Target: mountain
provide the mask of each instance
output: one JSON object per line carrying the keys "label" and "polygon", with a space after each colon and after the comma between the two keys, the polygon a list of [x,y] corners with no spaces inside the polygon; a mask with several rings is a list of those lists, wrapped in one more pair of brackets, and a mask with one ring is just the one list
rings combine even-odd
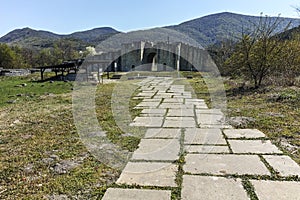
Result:
{"label": "mountain", "polygon": [[[181,32],[189,36],[198,42],[204,47],[218,43],[225,39],[231,39],[236,40],[241,34],[242,30],[245,32],[249,31],[253,26],[259,22],[260,18],[259,16],[250,16],[226,12],[206,16],[181,23],[181,24],[165,27],[174,30]],[[97,28],[85,31],[77,32],[67,35],[61,35],[45,31],[34,30],[29,28],[17,29],[0,38],[0,43],[16,44],[21,46],[37,48],[38,49],[46,47],[51,47],[55,41],[62,38],[71,39],[77,41],[82,45],[96,45],[111,36],[121,32],[109,27],[103,27],[101,28]],[[280,18],[282,21],[281,25],[276,29],[277,33],[281,33],[290,22],[291,22],[289,29],[300,25],[300,19],[286,18]],[[275,21],[277,17],[272,17],[271,20]]]}
{"label": "mountain", "polygon": [[3,43],[12,44],[16,44],[21,46],[32,47],[38,46],[42,47],[46,47],[52,43],[56,40],[60,39],[61,37],[60,35],[52,33],[53,32],[43,31],[39,31],[28,28],[25,28],[21,29],[17,29],[10,32],[4,36],[0,38],[0,42]]}
{"label": "mountain", "polygon": [[72,38],[79,39],[86,42],[94,42],[100,40],[106,39],[107,37],[115,34],[120,33],[120,32],[112,28],[108,27],[100,27],[102,28],[97,28],[90,30],[78,32],[76,32],[66,36],[68,38]]}
{"label": "mountain", "polygon": [[4,36],[0,38],[0,43],[5,43],[15,45],[13,44],[19,45],[24,47],[35,48],[42,48],[54,46],[53,45],[54,42],[60,39],[69,39],[76,40],[80,43],[86,43],[86,45],[91,44],[96,44],[115,34],[120,32],[110,27],[100,27],[102,28],[97,28],[90,30],[85,31],[77,32],[67,35],[61,35],[46,31],[30,29],[30,28],[17,29],[10,32]]}
{"label": "mountain", "polygon": [[[223,12],[206,16],[185,22],[177,25],[166,27],[167,28],[173,29],[186,34],[198,42],[205,47],[209,45],[217,43],[225,39],[231,39],[236,40],[241,35],[242,31],[249,32],[254,24],[258,24],[260,20],[260,16],[251,16],[232,13],[227,12]],[[276,32],[280,32],[284,31],[288,24],[291,23],[289,28],[293,28],[300,25],[300,19],[286,18],[280,18],[281,22],[279,27],[277,28]],[[275,21],[278,17],[270,17],[271,21]]]}

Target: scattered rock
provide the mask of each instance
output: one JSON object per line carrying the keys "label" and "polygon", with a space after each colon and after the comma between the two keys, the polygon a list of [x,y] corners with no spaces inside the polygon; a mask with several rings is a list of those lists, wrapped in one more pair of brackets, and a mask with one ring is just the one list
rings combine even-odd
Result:
{"label": "scattered rock", "polygon": [[75,168],[81,164],[77,162],[72,160],[64,160],[60,161],[61,162],[55,164],[54,167],[49,168],[56,174],[65,174],[69,172],[71,170]]}
{"label": "scattered rock", "polygon": [[24,167],[23,172],[27,174],[30,174],[34,173],[34,165],[31,163],[30,163]]}
{"label": "scattered rock", "polygon": [[123,137],[132,137],[136,136],[131,133],[126,133],[121,135]]}
{"label": "scattered rock", "polygon": [[279,117],[284,118],[285,116],[284,115],[280,113],[268,112],[267,111],[266,115],[274,117]]}
{"label": "scattered rock", "polygon": [[10,124],[10,126],[14,126],[18,124],[21,124],[21,121],[17,119],[18,120],[16,120]]}
{"label": "scattered rock", "polygon": [[251,117],[239,116],[237,117],[231,117],[228,121],[229,124],[237,128],[246,128],[250,122],[251,123],[252,123],[256,121],[255,119]]}
{"label": "scattered rock", "polygon": [[289,152],[293,152],[298,149],[298,147],[290,144],[286,138],[279,138],[278,141],[282,147],[289,151]]}
{"label": "scattered rock", "polygon": [[32,138],[32,135],[27,134],[25,135],[20,136],[24,139],[27,139]]}
{"label": "scattered rock", "polygon": [[16,100],[8,100],[7,103],[12,104],[16,103],[18,101]]}
{"label": "scattered rock", "polygon": [[22,83],[21,85],[22,87],[26,87],[28,85],[26,83]]}
{"label": "scattered rock", "polygon": [[54,81],[52,80],[50,80],[49,83],[54,83]]}
{"label": "scattered rock", "polygon": [[59,156],[58,156],[54,154],[50,155],[50,158],[55,160],[59,160]]}
{"label": "scattered rock", "polygon": [[45,198],[43,199],[52,200],[69,200],[68,196],[66,195],[47,195],[43,197]]}
{"label": "scattered rock", "polygon": [[40,161],[43,163],[47,165],[49,165],[53,163],[54,163],[55,160],[51,158],[44,158]]}

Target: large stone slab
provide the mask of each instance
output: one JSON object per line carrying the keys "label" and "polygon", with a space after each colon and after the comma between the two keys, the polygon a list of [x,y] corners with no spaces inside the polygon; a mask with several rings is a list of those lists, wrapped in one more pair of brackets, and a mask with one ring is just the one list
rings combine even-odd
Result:
{"label": "large stone slab", "polygon": [[168,114],[167,112],[167,116],[183,117],[194,117],[194,110],[192,109],[169,109]]}
{"label": "large stone slab", "polygon": [[216,125],[223,124],[225,123],[223,116],[224,115],[214,114],[205,114],[207,113],[199,114],[197,112],[197,122],[200,126],[203,125],[210,125],[214,124],[212,125],[218,124]]}
{"label": "large stone slab", "polygon": [[165,98],[163,101],[163,103],[179,103],[183,104],[183,100],[185,99],[181,98]]}
{"label": "large stone slab", "polygon": [[180,94],[176,95],[176,94],[172,97],[177,98],[181,98],[182,97],[188,99],[188,98],[192,98],[192,95],[190,94]]}
{"label": "large stone slab", "polygon": [[197,103],[205,103],[205,100],[203,99],[186,99],[185,102],[188,103],[194,103],[192,104]]}
{"label": "large stone slab", "polygon": [[159,99],[145,98],[141,101],[144,102],[160,102],[160,100]]}
{"label": "large stone slab", "polygon": [[116,183],[119,184],[137,185],[146,186],[152,186],[171,187],[175,187],[177,186],[175,182],[176,174],[178,167],[177,165],[169,163],[146,162],[129,162],[124,169]]}
{"label": "large stone slab", "polygon": [[141,112],[140,117],[163,117],[165,115],[166,111],[166,109],[159,109],[153,108],[149,108],[147,109],[143,109]]}
{"label": "large stone slab", "polygon": [[220,199],[225,200],[249,200],[249,198],[241,183],[241,179],[230,179],[221,177],[201,176],[184,175],[183,178],[182,191],[181,196],[182,200],[216,200]]}
{"label": "large stone slab", "polygon": [[197,109],[196,112],[198,115],[205,114],[210,114],[219,115],[223,115],[222,111],[219,109]]}
{"label": "large stone slab", "polygon": [[296,175],[300,177],[300,166],[293,160],[288,156],[283,156],[269,155],[265,155],[263,156],[270,165],[278,172],[279,172],[279,175],[284,176],[296,176]]}
{"label": "large stone slab", "polygon": [[142,92],[138,94],[137,97],[151,97],[156,93],[152,92]]}
{"label": "large stone slab", "polygon": [[104,195],[102,199],[103,200],[151,200],[155,199],[166,200],[170,200],[171,198],[171,191],[165,190],[159,190],[139,189],[131,189],[113,188],[109,188]]}
{"label": "large stone slab", "polygon": [[259,154],[274,153],[282,153],[279,149],[268,140],[228,140],[229,143],[234,154],[235,153],[255,153]]}
{"label": "large stone slab", "polygon": [[161,103],[159,107],[160,108],[167,108],[178,109],[182,108],[183,104],[181,103]]}
{"label": "large stone slab", "polygon": [[222,133],[220,129],[204,129],[196,128],[190,129],[186,129],[184,141],[185,144],[222,144],[226,145],[227,144],[225,139],[223,137]]}
{"label": "large stone slab", "polygon": [[191,104],[197,107],[195,108],[197,109],[208,109],[207,105],[204,101],[203,99],[185,99],[185,104]]}
{"label": "large stone slab", "polygon": [[217,175],[234,174],[245,175],[243,174],[260,175],[270,175],[270,173],[264,164],[260,160],[260,158],[256,155],[239,155],[223,154],[225,155],[217,154],[187,154],[185,159],[186,163],[184,166],[184,171],[194,174],[208,173]]}
{"label": "large stone slab", "polygon": [[201,124],[199,125],[201,129],[202,128],[210,128],[225,129],[230,129],[234,128],[230,125],[226,124],[221,123],[223,124]]}
{"label": "large stone slab", "polygon": [[129,125],[132,126],[137,126],[154,127],[161,127],[163,122],[163,117],[137,117],[133,120],[135,121]]}
{"label": "large stone slab", "polygon": [[161,103],[158,101],[145,101],[147,102],[142,102],[137,105],[136,108],[143,107],[147,107],[145,108],[152,107],[150,108],[155,108]]}
{"label": "large stone slab", "polygon": [[256,129],[227,129],[229,130],[224,130],[224,134],[229,138],[261,138],[266,137],[264,133]]}
{"label": "large stone slab", "polygon": [[166,109],[164,109],[150,108],[151,109],[147,108],[149,109],[144,109],[140,112],[143,114],[165,114],[166,113]]}
{"label": "large stone slab", "polygon": [[144,138],[180,138],[181,132],[181,130],[180,129],[168,128],[148,128],[146,132]]}
{"label": "large stone slab", "polygon": [[251,182],[255,188],[255,192],[260,200],[300,200],[300,182],[286,181],[277,181],[257,180],[251,180]]}
{"label": "large stone slab", "polygon": [[228,146],[220,146],[204,145],[185,145],[184,148],[187,153],[230,153],[229,150]]}
{"label": "large stone slab", "polygon": [[196,125],[195,121],[193,117],[166,117],[163,127],[174,128],[172,127],[177,128],[177,127],[180,128],[186,128],[184,127],[188,128],[195,127]]}
{"label": "large stone slab", "polygon": [[166,161],[174,161],[178,159],[179,157],[180,148],[180,144],[178,139],[141,139],[139,146],[139,148],[133,153],[132,158],[134,160],[139,160]]}

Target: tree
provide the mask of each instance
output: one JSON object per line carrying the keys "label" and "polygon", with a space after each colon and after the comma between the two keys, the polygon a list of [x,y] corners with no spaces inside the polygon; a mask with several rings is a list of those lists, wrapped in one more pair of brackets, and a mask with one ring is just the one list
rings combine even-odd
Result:
{"label": "tree", "polygon": [[[242,31],[242,37],[240,41],[237,45],[234,53],[226,62],[226,64],[236,71],[234,72],[237,73],[245,78],[253,81],[255,88],[260,87],[264,79],[269,75],[274,72],[275,68],[275,64],[280,58],[281,54],[283,50],[283,46],[278,46],[279,38],[275,35],[277,29],[282,22],[281,18],[279,16],[275,19],[267,16],[261,16],[258,24],[254,24],[254,28],[252,33],[248,34]],[[287,25],[286,29],[289,27]]]}
{"label": "tree", "polygon": [[0,67],[3,68],[15,68],[16,60],[16,55],[14,51],[7,45],[5,44],[1,44],[0,42]]}
{"label": "tree", "polygon": [[79,53],[78,42],[70,39],[62,39],[56,42],[55,42],[53,50],[53,55],[55,58],[57,62],[56,64],[58,64],[68,60],[76,59],[80,57]]}
{"label": "tree", "polygon": [[42,49],[39,53],[36,58],[36,64],[39,66],[47,66],[56,64],[55,62],[55,58],[54,58],[52,50],[49,48],[44,48],[46,49]]}
{"label": "tree", "polygon": [[300,44],[299,35],[297,38],[293,38],[289,40],[283,41],[277,44],[279,46],[284,46],[283,50],[276,66],[276,69],[274,73],[274,79],[281,82],[281,84],[292,85],[296,84],[295,83],[295,79],[300,75]]}
{"label": "tree", "polygon": [[207,50],[217,66],[221,74],[226,76],[230,74],[230,69],[227,68],[225,64],[224,66],[225,61],[231,57],[234,51],[235,42],[229,39],[225,39],[220,42],[220,43],[208,46]]}

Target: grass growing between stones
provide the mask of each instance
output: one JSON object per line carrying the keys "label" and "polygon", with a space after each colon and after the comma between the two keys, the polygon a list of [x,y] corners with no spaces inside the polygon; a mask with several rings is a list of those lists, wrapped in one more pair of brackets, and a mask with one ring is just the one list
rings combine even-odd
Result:
{"label": "grass growing between stones", "polygon": [[[255,128],[260,130],[266,134],[273,142],[288,154],[300,165],[300,109],[300,88],[295,86],[291,87],[285,87],[265,86],[259,89],[247,88],[240,88],[239,80],[224,80],[224,85],[226,90],[227,106],[227,117],[250,117],[255,119],[255,121],[235,128]],[[192,75],[194,79],[187,79],[193,88],[198,98],[202,98],[209,104],[210,99],[208,90],[200,73],[184,72],[183,76]]]}
{"label": "grass growing between stones", "polygon": [[[40,82],[32,81],[38,79],[38,75],[31,75],[27,77],[1,77],[0,96],[1,100],[0,109],[0,199],[51,199],[67,197],[73,199],[99,199],[103,194],[108,186],[114,183],[120,172],[107,166],[92,156],[87,150],[81,141],[76,129],[73,119],[72,110],[72,95],[71,90],[73,86],[71,82]],[[115,84],[99,85],[97,92],[97,115],[99,122],[110,138],[112,142],[127,150],[134,150],[139,142],[139,138],[133,136],[119,137],[124,133],[115,125],[111,109],[111,105],[110,98]],[[6,101],[18,99],[11,104]],[[130,102],[132,108],[136,102]],[[19,86],[25,82],[26,86]]]}

